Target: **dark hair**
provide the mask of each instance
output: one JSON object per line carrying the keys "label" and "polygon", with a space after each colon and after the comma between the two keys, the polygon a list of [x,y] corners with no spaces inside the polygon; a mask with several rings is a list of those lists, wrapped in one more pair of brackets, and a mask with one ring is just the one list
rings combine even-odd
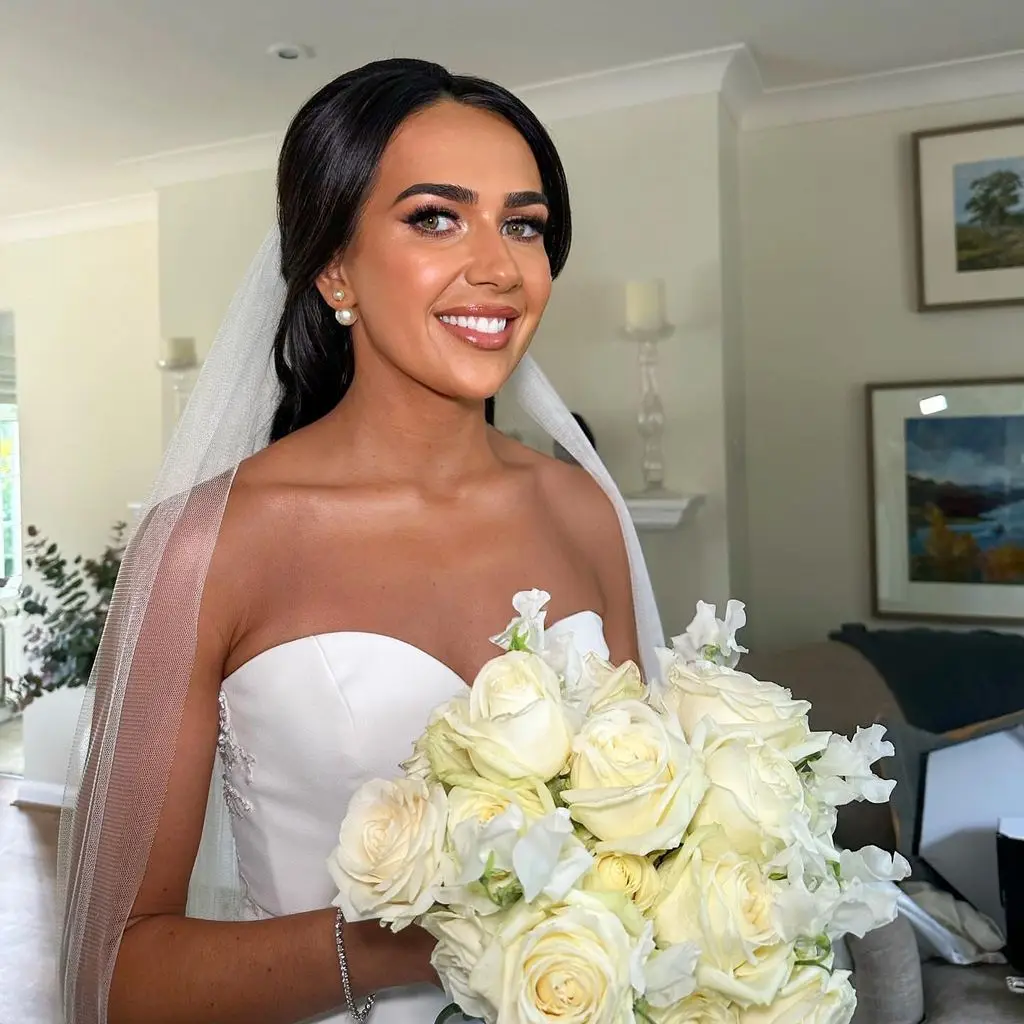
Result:
{"label": "dark hair", "polygon": [[544,243],[553,277],[563,269],[570,247],[571,221],[565,173],[551,138],[534,114],[511,92],[486,80],[452,74],[438,64],[412,59],[392,59],[375,62],[340,76],[312,97],[293,119],[283,143],[278,172],[278,217],[282,249],[281,268],[286,285],[285,307],[275,336],[274,361],[282,392],[270,434],[274,441],[324,416],[337,405],[351,384],[355,369],[350,328],[340,325],[316,287],[316,279],[352,239],[363,204],[373,184],[381,157],[392,136],[411,114],[447,99],[499,115],[520,133],[534,154],[550,209]]}

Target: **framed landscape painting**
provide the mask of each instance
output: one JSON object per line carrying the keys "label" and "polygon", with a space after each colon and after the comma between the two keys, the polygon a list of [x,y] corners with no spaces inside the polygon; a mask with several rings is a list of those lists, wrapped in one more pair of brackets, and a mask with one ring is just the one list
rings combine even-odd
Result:
{"label": "framed landscape painting", "polygon": [[873,611],[876,617],[999,622],[1024,622],[1024,378],[997,380],[924,382],[868,385],[867,394],[870,511],[872,543]]}
{"label": "framed landscape painting", "polygon": [[917,245],[917,304],[920,311],[1018,304],[1024,303],[1024,118],[918,132],[912,137]]}

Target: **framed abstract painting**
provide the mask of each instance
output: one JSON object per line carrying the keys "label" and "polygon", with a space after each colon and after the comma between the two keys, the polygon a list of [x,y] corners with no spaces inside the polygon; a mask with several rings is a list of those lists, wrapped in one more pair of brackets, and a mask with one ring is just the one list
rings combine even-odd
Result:
{"label": "framed abstract painting", "polygon": [[875,617],[1001,623],[1024,622],[1024,378],[876,384],[867,386],[867,408],[873,607]]}
{"label": "framed abstract painting", "polygon": [[912,136],[917,256],[917,308],[921,311],[1024,304],[1024,118],[918,132]]}

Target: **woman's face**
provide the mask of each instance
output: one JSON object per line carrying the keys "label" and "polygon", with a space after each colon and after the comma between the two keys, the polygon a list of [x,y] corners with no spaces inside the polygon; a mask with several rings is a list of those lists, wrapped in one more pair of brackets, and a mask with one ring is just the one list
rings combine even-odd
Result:
{"label": "woman's face", "polygon": [[[533,152],[514,128],[496,115],[447,101],[414,115],[397,131],[386,149],[352,243],[337,264],[317,282],[323,295],[334,307],[353,305],[359,317],[353,329],[357,364],[374,355],[436,392],[457,399],[478,401],[499,391],[527,349],[549,297],[552,277],[542,238],[548,213]],[[332,296],[337,287],[347,292],[340,304]]]}

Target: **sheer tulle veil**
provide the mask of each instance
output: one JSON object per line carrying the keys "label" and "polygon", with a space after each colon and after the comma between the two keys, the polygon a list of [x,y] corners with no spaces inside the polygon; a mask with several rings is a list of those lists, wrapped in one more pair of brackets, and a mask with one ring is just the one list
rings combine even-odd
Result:
{"label": "sheer tulle veil", "polygon": [[[200,599],[234,473],[238,463],[266,445],[279,390],[271,352],[285,297],[278,230],[273,230],[261,247],[223,322],[171,442],[126,553],[83,709],[70,764],[59,837],[58,874],[62,937],[60,964],[66,1024],[105,1024],[107,998],[118,946],[143,877],[167,788],[195,650]],[[505,389],[550,436],[559,442],[600,484],[616,508],[630,561],[640,648],[646,672],[656,673],[655,648],[662,643],[661,625],[638,538],[623,498],[595,451],[537,364],[527,355]],[[226,807],[219,787],[221,773],[215,756],[205,826],[189,892],[189,915],[229,920],[241,915],[243,898]]]}

